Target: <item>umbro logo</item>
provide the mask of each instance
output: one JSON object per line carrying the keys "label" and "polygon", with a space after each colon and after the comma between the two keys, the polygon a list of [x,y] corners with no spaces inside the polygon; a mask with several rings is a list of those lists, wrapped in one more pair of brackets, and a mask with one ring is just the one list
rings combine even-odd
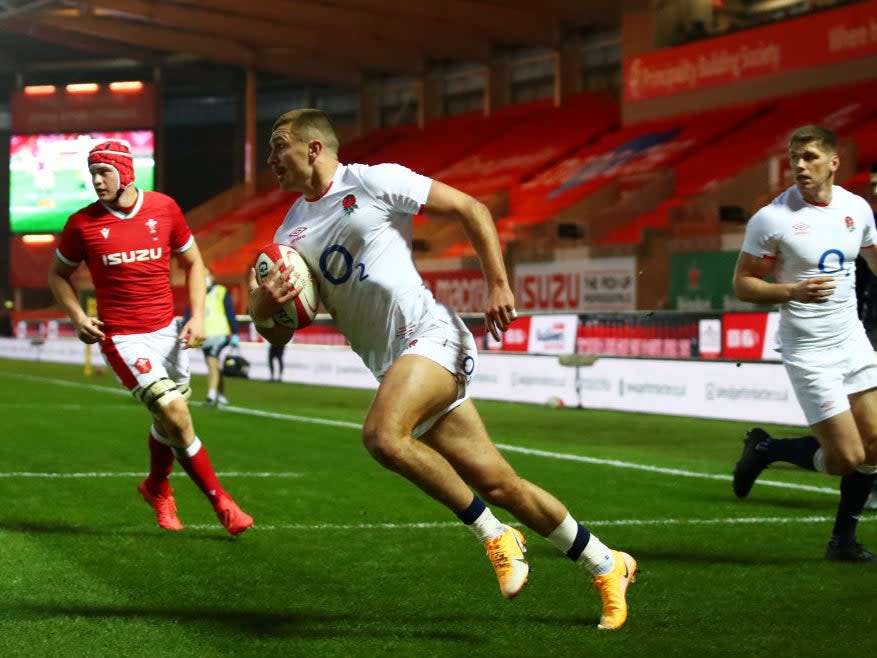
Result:
{"label": "umbro logo", "polygon": [[103,228],[99,230],[104,239],[108,238],[110,233],[110,229],[108,228]]}
{"label": "umbro logo", "polygon": [[806,234],[810,232],[810,226],[807,224],[798,222],[791,227],[796,235]]}

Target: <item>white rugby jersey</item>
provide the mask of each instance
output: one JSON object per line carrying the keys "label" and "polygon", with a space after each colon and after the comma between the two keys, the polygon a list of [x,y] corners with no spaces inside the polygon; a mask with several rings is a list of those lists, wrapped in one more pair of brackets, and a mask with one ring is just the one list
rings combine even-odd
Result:
{"label": "white rugby jersey", "polygon": [[426,202],[433,180],[394,163],[371,166],[356,164],[339,164],[329,188],[319,199],[300,198],[294,202],[274,238],[274,242],[294,247],[306,261],[318,285],[321,300],[354,350],[377,377],[389,368],[398,348],[436,306],[432,294],[424,285],[414,265],[409,244],[412,232],[412,218]]}
{"label": "white rugby jersey", "polygon": [[864,199],[838,186],[832,186],[832,202],[826,206],[810,204],[803,199],[797,186],[792,186],[758,211],[747,223],[742,251],[757,257],[777,260],[773,275],[778,283],[791,283],[822,275],[834,276],[837,288],[825,303],[806,303],[790,301],[781,305],[779,333],[783,346],[814,347],[841,343],[849,332],[861,327],[857,314],[855,290],[855,260],[861,248],[873,247],[876,239],[873,211]]}

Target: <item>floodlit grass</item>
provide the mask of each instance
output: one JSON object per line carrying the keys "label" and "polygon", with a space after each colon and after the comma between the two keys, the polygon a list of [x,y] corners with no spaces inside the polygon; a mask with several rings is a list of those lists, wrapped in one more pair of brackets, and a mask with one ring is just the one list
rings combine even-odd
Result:
{"label": "floodlit grass", "polygon": [[[522,475],[555,493],[607,544],[630,551],[643,570],[630,592],[631,618],[620,633],[597,632],[600,604],[587,575],[530,531],[531,582],[514,602],[503,601],[482,548],[451,513],[372,461],[360,444],[358,428],[372,393],[230,379],[231,410],[192,406],[196,426],[227,489],[256,520],[256,527],[236,539],[225,535],[205,500],[183,474],[173,479],[184,533],[163,533],[135,491],[147,463],[148,415],[107,375],[84,378],[79,367],[0,360],[0,655],[5,656],[694,656],[847,656],[873,653],[877,570],[822,561],[836,502],[837,480],[788,468],[770,469],[762,479],[788,487],[759,483],[745,503],[733,498],[728,477],[748,424],[483,402],[477,403],[495,440]],[[877,546],[874,523],[862,523],[859,536],[865,545]],[[204,398],[204,381],[196,378],[194,401]],[[769,427],[779,435],[797,435],[797,428]]]}

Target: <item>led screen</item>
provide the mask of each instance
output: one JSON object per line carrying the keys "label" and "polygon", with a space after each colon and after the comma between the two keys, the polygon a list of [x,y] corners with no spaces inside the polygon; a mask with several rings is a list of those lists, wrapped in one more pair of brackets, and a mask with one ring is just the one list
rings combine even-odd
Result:
{"label": "led screen", "polygon": [[152,190],[154,186],[154,132],[147,130],[51,134],[15,135],[11,137],[10,154],[10,223],[12,233],[35,233],[60,232],[70,214],[96,200],[87,166],[87,154],[93,145],[108,139],[124,140],[130,145],[134,158],[136,184],[140,189]]}

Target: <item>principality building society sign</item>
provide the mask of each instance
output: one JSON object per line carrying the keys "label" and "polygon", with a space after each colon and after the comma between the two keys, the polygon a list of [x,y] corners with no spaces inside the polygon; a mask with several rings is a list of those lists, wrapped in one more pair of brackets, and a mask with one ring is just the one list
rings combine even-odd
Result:
{"label": "principality building society sign", "polygon": [[700,90],[808,68],[816,63],[823,65],[877,55],[877,0],[872,0],[783,22],[778,25],[765,26],[630,58],[624,59],[624,98],[628,103]]}

